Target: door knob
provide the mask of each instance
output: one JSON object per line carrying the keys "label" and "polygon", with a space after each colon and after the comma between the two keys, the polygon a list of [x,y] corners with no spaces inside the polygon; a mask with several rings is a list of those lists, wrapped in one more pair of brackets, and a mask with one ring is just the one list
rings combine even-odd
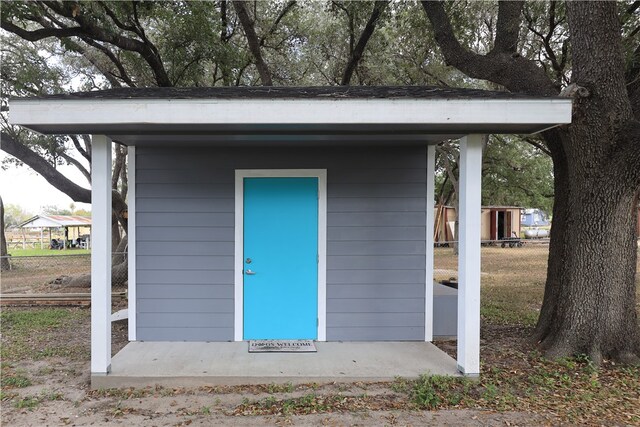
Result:
{"label": "door knob", "polygon": [[250,275],[255,275],[256,273],[250,269],[247,269],[245,272],[245,274]]}

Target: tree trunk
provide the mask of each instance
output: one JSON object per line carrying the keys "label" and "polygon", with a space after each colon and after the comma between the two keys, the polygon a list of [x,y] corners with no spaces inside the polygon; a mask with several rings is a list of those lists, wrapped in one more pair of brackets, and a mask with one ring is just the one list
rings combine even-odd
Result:
{"label": "tree trunk", "polygon": [[[542,346],[550,357],[563,357],[586,353],[597,364],[604,357],[625,361],[638,361],[632,354],[638,351],[638,325],[635,305],[636,297],[635,270],[637,259],[633,193],[620,191],[620,177],[604,172],[589,179],[568,180],[566,188],[555,197],[566,197],[564,204],[568,207],[563,228],[558,228],[554,215],[553,245],[550,249],[548,281],[545,290],[545,301],[537,329]],[[564,228],[563,235],[556,233]],[[588,199],[583,194],[592,194]]]}
{"label": "tree trunk", "polygon": [[[60,281],[61,285],[68,287],[91,287],[91,273],[74,276],[69,276],[63,277]],[[128,262],[123,262],[113,266],[111,271],[112,277],[112,286],[119,285],[124,285],[127,280],[128,266]]]}
{"label": "tree trunk", "polygon": [[545,132],[544,136],[551,153],[553,161],[554,185],[554,192],[553,219],[551,227],[547,268],[547,275],[543,301],[537,326],[533,337],[536,342],[541,341],[550,331],[556,323],[555,317],[562,284],[562,274],[566,247],[565,242],[568,207],[569,180],[567,174],[567,161],[562,144],[562,135],[556,129]]}
{"label": "tree trunk", "polygon": [[0,235],[0,256],[2,257],[0,261],[0,270],[5,271],[10,269],[10,265],[8,257],[6,258],[8,254],[5,234],[4,215],[4,208],[2,199],[0,196],[0,230],[1,228]]}
{"label": "tree trunk", "polygon": [[[118,246],[113,248],[111,276],[112,274],[112,286],[121,285],[125,284],[128,279],[128,258],[127,254],[128,250],[128,236],[124,235]],[[69,287],[91,287],[91,273],[72,276],[64,276],[55,280],[61,284],[61,285]]]}
{"label": "tree trunk", "polygon": [[248,11],[247,2],[238,0],[233,1],[234,8],[244,30],[249,48],[255,60],[256,67],[259,73],[261,81],[263,86],[271,86],[273,85],[270,71],[261,53],[260,43],[255,30],[255,23],[251,18]]}
{"label": "tree trunk", "polygon": [[[373,10],[366,25],[361,34],[357,44],[355,47],[350,49],[350,57],[344,72],[340,85],[349,85],[353,74],[362,58],[365,48],[375,29],[377,22],[388,4],[388,1],[376,1],[374,4]],[[351,48],[353,45],[353,37],[351,39]],[[353,36],[353,32],[350,33]]]}
{"label": "tree trunk", "polygon": [[[537,329],[537,337],[549,356],[558,357],[586,354],[597,364],[605,357],[624,362],[639,363],[640,334],[636,309],[636,285],[637,241],[635,235],[635,195],[640,185],[640,148],[637,143],[637,134],[629,133],[629,126],[636,126],[626,90],[616,5],[607,3],[575,4],[568,2],[567,10],[573,45],[573,78],[578,87],[586,88],[574,103],[573,119],[569,134],[560,138],[567,164],[555,157],[556,171],[556,200],[558,204],[554,209],[553,245],[550,249],[549,269],[545,301]],[[552,152],[559,153],[550,139]]]}

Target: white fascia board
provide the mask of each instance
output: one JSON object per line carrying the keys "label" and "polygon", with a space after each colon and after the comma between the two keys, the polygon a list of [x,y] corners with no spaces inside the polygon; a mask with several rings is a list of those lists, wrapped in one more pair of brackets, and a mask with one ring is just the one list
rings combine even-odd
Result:
{"label": "white fascia board", "polygon": [[129,124],[217,124],[224,125],[259,124],[449,124],[566,124],[571,122],[571,99],[468,99],[464,100],[428,99],[211,99],[123,99],[119,100],[103,99],[73,100],[20,99],[11,101],[10,123],[20,125],[49,125],[72,124],[80,125]]}

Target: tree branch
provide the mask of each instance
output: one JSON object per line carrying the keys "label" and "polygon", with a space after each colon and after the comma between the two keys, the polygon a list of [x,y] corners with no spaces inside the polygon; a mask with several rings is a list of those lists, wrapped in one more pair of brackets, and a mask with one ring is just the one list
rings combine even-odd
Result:
{"label": "tree branch", "polygon": [[119,20],[113,11],[109,8],[107,6],[104,2],[100,2],[99,4],[103,8],[105,12],[120,29],[127,31],[133,32],[137,34],[137,30],[134,26],[126,25]]}
{"label": "tree branch", "polygon": [[69,163],[70,163],[76,167],[83,175],[87,180],[90,184],[91,180],[91,175],[89,171],[76,159],[70,156],[64,152],[62,152],[58,154]]}
{"label": "tree branch", "polygon": [[523,140],[545,154],[551,157],[551,153],[547,146],[541,141],[537,139],[534,137],[524,137]]}
{"label": "tree branch", "polygon": [[0,23],[1,28],[15,34],[28,41],[35,42],[50,37],[65,37],[80,36],[84,33],[81,27],[63,28],[43,28],[31,31],[25,30],[10,22],[3,19]]}
{"label": "tree branch", "polygon": [[[0,145],[2,150],[18,159],[30,167],[44,178],[50,184],[54,187],[70,197],[74,202],[91,203],[91,190],[80,186],[70,180],[62,174],[43,158],[5,132],[0,132]],[[123,217],[123,213],[127,210],[127,205],[120,193],[116,191],[112,191],[112,208],[125,230],[127,229],[127,219]]]}
{"label": "tree branch", "polygon": [[[159,54],[154,45],[144,36],[143,41],[137,40],[108,31],[96,24],[97,21],[81,13],[77,13],[77,4],[67,2],[63,3],[59,3],[55,1],[44,1],[42,3],[58,14],[74,21],[80,25],[81,33],[72,35],[87,37],[96,40],[114,45],[124,50],[133,51],[139,53],[151,69],[156,81],[159,86],[172,86]],[[51,36],[64,37],[55,34]]]}
{"label": "tree branch", "polygon": [[261,54],[260,43],[255,31],[254,23],[251,18],[245,1],[233,1],[233,4],[246,36],[249,48],[255,60],[255,63],[263,86],[272,86],[272,80],[269,69]]}
{"label": "tree branch", "polygon": [[112,86],[117,88],[122,86],[120,82],[112,72],[102,64],[93,57],[84,46],[82,46],[71,39],[62,38],[61,41],[65,47],[69,50],[74,51],[80,54],[96,68],[109,82]]}
{"label": "tree branch", "polygon": [[84,147],[82,147],[78,138],[76,135],[70,135],[70,137],[75,147],[78,151],[84,158],[90,162],[91,162],[91,158],[90,154],[86,151]]}
{"label": "tree branch", "polygon": [[260,47],[264,46],[265,42],[266,42],[267,38],[274,34],[280,22],[286,15],[296,4],[296,0],[290,0],[285,6],[279,14],[276,19],[267,32],[264,36],[260,38]]}
{"label": "tree branch", "polygon": [[373,10],[365,27],[355,47],[347,64],[340,85],[349,85],[352,75],[361,59],[365,48],[375,29],[377,22],[388,3],[388,1],[376,1]]}
{"label": "tree branch", "polygon": [[[487,80],[501,85],[513,92],[542,96],[553,96],[559,92],[543,70],[527,59],[507,53],[493,51],[486,56],[475,53],[463,48],[454,33],[449,17],[440,1],[422,1],[421,3],[433,27],[436,41],[439,46],[447,64],[455,67],[472,78]],[[509,40],[509,36],[500,36],[500,40]]]}
{"label": "tree branch", "polygon": [[517,52],[517,48],[522,10],[524,5],[524,1],[498,1],[498,17],[496,25],[496,34],[493,51],[497,52],[513,54]]}
{"label": "tree branch", "polygon": [[116,155],[114,161],[114,168],[112,174],[112,189],[117,191],[118,180],[119,182],[121,172],[125,165],[125,157],[121,148],[119,145],[115,145],[115,153]]}
{"label": "tree branch", "polygon": [[[97,49],[107,56],[118,70],[119,74],[117,77],[126,83],[129,87],[136,87],[136,84],[132,80],[128,74],[120,60],[116,56],[113,52],[112,52],[106,47],[88,38],[82,38],[83,41],[89,45]],[[109,73],[112,75],[114,73]]]}
{"label": "tree branch", "polygon": [[77,202],[91,203],[91,191],[76,184],[63,175],[48,162],[43,158],[5,132],[0,132],[0,140],[2,144],[2,150],[18,159],[36,171],[52,185],[70,197]]}

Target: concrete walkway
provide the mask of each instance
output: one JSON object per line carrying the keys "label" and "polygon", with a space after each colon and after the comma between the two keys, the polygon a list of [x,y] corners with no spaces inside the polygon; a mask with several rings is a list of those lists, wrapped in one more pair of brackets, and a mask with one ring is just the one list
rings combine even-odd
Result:
{"label": "concrete walkway", "polygon": [[173,387],[185,387],[205,385],[233,385],[248,384],[334,382],[373,381],[388,381],[398,377],[414,378],[424,373],[443,375],[458,375],[456,361],[429,342],[316,342],[317,353],[248,353],[248,342],[132,342],[113,357],[111,374],[104,376],[92,376],[92,388],[140,387],[158,385]]}

